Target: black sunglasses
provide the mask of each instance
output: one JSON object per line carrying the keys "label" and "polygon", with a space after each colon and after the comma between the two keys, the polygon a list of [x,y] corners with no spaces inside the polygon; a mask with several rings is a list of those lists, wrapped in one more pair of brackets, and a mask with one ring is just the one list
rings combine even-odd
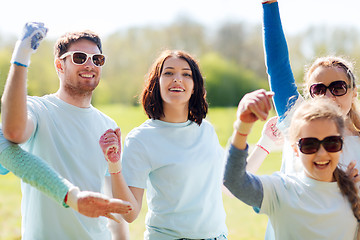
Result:
{"label": "black sunglasses", "polygon": [[327,86],[322,83],[320,83],[312,84],[310,87],[310,93],[311,97],[319,96],[324,95],[326,94],[326,90],[329,89],[330,93],[334,96],[342,96],[346,94],[347,92],[348,87],[351,87],[351,85],[349,85],[344,81],[340,80],[330,83],[329,86]]}
{"label": "black sunglasses", "polygon": [[320,141],[316,138],[301,138],[299,139],[298,144],[300,151],[305,154],[312,154],[316,153],[319,149],[321,144],[323,145],[324,149],[328,152],[337,152],[341,150],[343,145],[343,141],[341,136],[329,136]]}
{"label": "black sunglasses", "polygon": [[79,51],[71,51],[64,53],[61,57],[60,55],[60,59],[63,59],[68,56],[71,56],[72,62],[77,65],[82,65],[86,63],[89,57],[92,61],[95,66],[99,67],[104,65],[105,63],[105,56],[102,54],[91,54]]}

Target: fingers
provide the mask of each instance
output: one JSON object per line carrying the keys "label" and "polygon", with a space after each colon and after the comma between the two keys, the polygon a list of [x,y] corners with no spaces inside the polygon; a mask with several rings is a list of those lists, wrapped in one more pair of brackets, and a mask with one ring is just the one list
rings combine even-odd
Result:
{"label": "fingers", "polygon": [[101,141],[106,142],[110,141],[114,141],[116,140],[117,142],[120,137],[121,139],[121,133],[119,128],[118,127],[115,131],[111,129],[108,129],[100,138]]}
{"label": "fingers", "polygon": [[355,169],[356,163],[355,161],[351,161],[347,168],[346,173],[355,183],[360,181],[359,171],[356,167]]}
{"label": "fingers", "polygon": [[283,143],[283,136],[281,132],[277,127],[276,125],[278,120],[278,117],[276,116],[271,118],[266,122],[262,132],[262,135],[266,135],[268,137],[273,141],[278,143],[281,144]]}
{"label": "fingers", "polygon": [[111,148],[115,148],[116,151],[119,151],[120,145],[121,144],[120,139],[118,136],[119,135],[121,136],[120,130],[119,128],[115,130],[115,131],[111,129],[107,130],[100,138],[99,143],[102,149],[104,154],[107,154],[108,149]]}
{"label": "fingers", "polygon": [[356,165],[355,161],[351,161],[347,167],[346,173],[349,177],[352,173],[353,175],[354,168],[355,170],[355,165]]}
{"label": "fingers", "polygon": [[132,206],[129,202],[118,199],[110,199],[108,205],[108,211],[112,213],[125,214],[130,213],[128,212],[132,211]]}
{"label": "fingers", "polygon": [[114,222],[120,223],[120,219],[119,221],[115,216],[110,213],[108,213],[103,216],[106,217],[110,219],[116,221]]}
{"label": "fingers", "polygon": [[36,50],[38,47],[43,38],[46,36],[48,30],[44,25],[44,23],[38,22],[29,22],[25,24],[24,34],[22,40],[29,37],[30,39],[30,45],[31,49]]}
{"label": "fingers", "polygon": [[121,132],[120,128],[116,128],[115,131],[115,133],[120,140],[121,138]]}
{"label": "fingers", "polygon": [[104,216],[116,221],[114,216],[111,215],[111,213],[125,214],[129,213],[132,209],[132,205],[128,202],[117,199],[111,199],[104,195],[99,193],[83,191],[79,194],[78,205],[78,211],[82,214],[89,217],[95,217]]}
{"label": "fingers", "polygon": [[360,182],[360,175],[357,174],[353,179],[354,183],[356,183]]}
{"label": "fingers", "polygon": [[239,117],[241,121],[248,122],[253,122],[259,119],[262,120],[266,120],[267,117],[272,106],[271,101],[271,99],[274,94],[273,92],[268,92],[262,89],[261,89],[250,93],[246,94],[240,102],[239,104],[238,111],[238,117]]}

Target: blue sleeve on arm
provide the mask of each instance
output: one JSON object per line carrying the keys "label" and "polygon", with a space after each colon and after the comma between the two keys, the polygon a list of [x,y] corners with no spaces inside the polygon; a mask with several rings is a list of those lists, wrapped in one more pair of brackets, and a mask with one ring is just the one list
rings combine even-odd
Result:
{"label": "blue sleeve on arm", "polygon": [[265,61],[269,78],[270,89],[276,94],[273,97],[276,110],[281,122],[285,117],[284,116],[288,110],[296,101],[299,95],[291,68],[286,39],[282,27],[279,10],[277,2],[270,4],[263,4],[263,34],[265,54]]}
{"label": "blue sleeve on arm", "polygon": [[263,197],[263,188],[260,179],[256,176],[246,172],[246,159],[248,154],[247,150],[240,150],[231,145],[226,154],[226,158],[227,160],[225,168],[224,180],[224,185],[228,188],[230,192],[240,200],[247,204],[256,208],[260,208],[262,203]]}

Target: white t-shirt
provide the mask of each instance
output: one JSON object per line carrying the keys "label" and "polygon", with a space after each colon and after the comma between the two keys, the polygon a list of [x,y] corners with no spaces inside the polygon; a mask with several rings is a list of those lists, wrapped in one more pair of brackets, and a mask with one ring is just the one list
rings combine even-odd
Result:
{"label": "white t-shirt", "polygon": [[163,240],[185,238],[196,239],[213,238],[228,232],[225,223],[225,215],[222,198],[222,182],[224,167],[224,152],[219,142],[216,134],[210,123],[204,120],[200,126],[190,120],[184,123],[170,123],[157,120],[147,120],[146,122],[131,131],[126,138],[122,155],[123,173],[128,185],[139,188],[147,189],[148,212],[146,218],[146,228],[145,239]]}
{"label": "white t-shirt", "polygon": [[[111,119],[93,107],[85,108],[79,108],[64,102],[52,94],[41,97],[28,97],[28,114],[35,124],[34,132],[31,137],[22,147],[29,152],[42,158],[62,176],[83,190],[101,192],[103,187],[107,168],[107,164],[98,142],[100,137],[107,129],[116,127],[116,123]],[[107,220],[103,218],[92,218],[86,217],[71,209],[65,209],[53,200],[29,185],[22,182],[22,234],[23,240],[59,239],[111,239],[110,233],[106,226]]]}
{"label": "white t-shirt", "polygon": [[[314,180],[303,175],[301,177],[289,176],[279,173],[268,176],[259,176],[263,185],[264,195],[260,212],[268,215],[270,219],[275,232],[276,239],[302,239],[322,239],[331,240],[356,239],[358,223],[354,215],[349,202],[341,193],[339,188],[336,182],[323,182]],[[302,236],[297,235],[300,231]]]}

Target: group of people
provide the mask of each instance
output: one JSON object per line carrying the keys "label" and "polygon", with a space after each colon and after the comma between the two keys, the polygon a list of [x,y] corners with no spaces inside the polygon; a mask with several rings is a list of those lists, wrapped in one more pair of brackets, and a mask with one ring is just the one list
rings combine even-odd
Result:
{"label": "group of people", "polygon": [[[357,172],[360,162],[357,146],[359,146],[360,112],[357,108],[357,89],[352,66],[342,58],[334,57],[319,58],[308,70],[305,80],[304,98],[298,92],[290,65],[286,41],[282,28],[277,1],[263,1],[265,53],[271,91],[259,90],[246,94],[240,101],[229,146],[224,151],[211,124],[206,119],[208,109],[204,80],[197,61],[185,51],[164,51],[155,61],[149,72],[140,100],[149,119],[128,133],[122,146],[120,130],[114,121],[91,105],[92,94],[99,83],[102,69],[106,61],[99,36],[91,31],[67,33],[56,42],[54,63],[60,82],[58,92],[41,97],[27,97],[27,72],[31,54],[35,52],[48,30],[42,23],[28,23],[21,38],[17,41],[12,57],[10,70],[3,93],[1,109],[2,127],[0,139],[0,173],[11,171],[22,179],[22,239],[129,239],[128,224],[137,218],[141,209],[145,188],[148,207],[144,239],[168,240],[179,239],[227,239],[228,232],[225,222],[226,216],[222,198],[222,185],[226,186],[238,199],[253,207],[255,211],[270,216],[265,239],[357,239],[360,216],[360,200],[356,183],[359,179]],[[283,160],[280,172],[267,176],[255,176],[257,168],[275,144],[283,144]],[[266,128],[253,153],[248,157],[247,137],[256,121],[267,119],[273,102],[278,115],[277,122]]]}

